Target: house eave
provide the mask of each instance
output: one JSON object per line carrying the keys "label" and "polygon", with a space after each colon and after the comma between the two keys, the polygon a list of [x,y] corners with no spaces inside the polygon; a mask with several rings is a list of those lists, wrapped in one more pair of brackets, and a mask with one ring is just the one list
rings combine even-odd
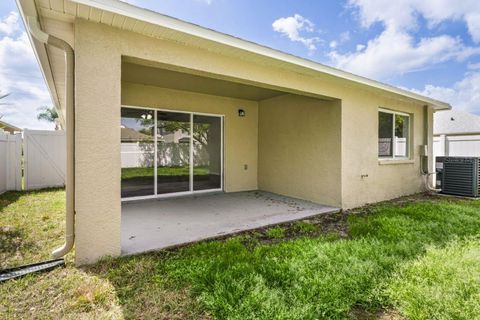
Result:
{"label": "house eave", "polygon": [[[57,92],[47,50],[46,45],[33,38],[31,34],[27,31],[27,35],[32,46],[37,61],[40,67],[41,72],[45,82],[46,82],[50,97],[57,112],[58,113],[61,127],[65,126],[64,116],[61,111],[60,102]],[[15,0],[24,24],[25,29],[28,30],[26,18],[29,16],[39,19],[38,11],[34,0]]]}
{"label": "house eave", "polygon": [[23,131],[22,129],[8,123],[0,120],[0,129],[4,129],[5,131],[5,127],[6,128],[12,131],[16,131],[20,132]]}
{"label": "house eave", "polygon": [[[341,80],[409,98],[420,102],[432,107],[435,111],[452,109],[449,104],[377,81],[360,76],[293,55],[289,54],[264,46],[187,22],[117,0],[70,0],[70,2],[106,12],[157,26],[192,37],[206,43],[213,42],[241,51],[260,56],[275,62],[288,65],[300,73],[308,71],[331,76]],[[57,107],[60,105],[47,55],[45,47],[36,43],[29,35],[31,41],[35,49],[35,53],[41,66],[44,77],[48,85],[52,99]],[[26,15],[34,14],[24,10],[26,5],[35,8],[35,0],[16,0],[24,20]],[[37,10],[33,13],[38,17]]]}
{"label": "house eave", "polygon": [[146,9],[131,5],[125,2],[114,0],[71,0],[74,2],[128,17],[161,26],[176,31],[194,36],[203,39],[219,43],[277,60],[281,61],[350,81],[408,97],[417,100],[422,101],[431,106],[436,110],[443,110],[452,108],[450,104],[427,97],[399,88],[347,72],[312,61],[289,54],[264,46],[190,23],[171,17]]}

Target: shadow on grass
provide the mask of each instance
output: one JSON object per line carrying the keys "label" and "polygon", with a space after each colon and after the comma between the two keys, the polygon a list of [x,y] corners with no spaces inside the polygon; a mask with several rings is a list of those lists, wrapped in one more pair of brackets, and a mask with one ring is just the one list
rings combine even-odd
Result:
{"label": "shadow on grass", "polygon": [[[315,226],[301,227],[289,224],[283,226],[288,239],[272,241],[265,230],[250,232],[224,240],[206,241],[177,250],[106,260],[86,269],[90,273],[106,279],[114,286],[126,318],[170,318],[267,319],[342,319],[352,317],[360,318],[362,314],[380,314],[392,307],[384,289],[393,273],[403,264],[424,255],[428,246],[443,247],[453,240],[478,234],[480,227],[479,201],[455,200],[440,198],[411,197],[406,199],[369,206],[344,213],[341,219],[329,219],[315,218],[302,222]],[[310,231],[295,238],[295,233],[306,229]],[[314,231],[319,230],[329,230],[329,235]],[[326,225],[329,221],[337,226],[330,228]],[[343,234],[347,229],[348,235]]]}
{"label": "shadow on grass", "polygon": [[[48,222],[45,220],[56,218],[51,216],[49,210],[51,205],[50,200],[43,200],[45,197],[62,190],[62,188],[51,188],[31,191],[10,191],[6,192],[0,196],[0,268],[14,267],[20,264],[38,262],[36,261],[30,261],[30,257],[35,257],[45,249],[40,246],[43,243],[50,240],[43,234],[50,232],[50,229],[43,229]],[[41,216],[45,216],[43,222]]]}

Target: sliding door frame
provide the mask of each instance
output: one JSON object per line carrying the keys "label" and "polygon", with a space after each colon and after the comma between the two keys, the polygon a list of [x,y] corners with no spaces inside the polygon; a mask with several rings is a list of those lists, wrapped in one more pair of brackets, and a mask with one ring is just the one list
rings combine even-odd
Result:
{"label": "sliding door frame", "polygon": [[[127,108],[143,110],[149,110],[154,111],[154,195],[131,197],[122,197],[120,201],[125,202],[139,200],[176,197],[189,195],[224,191],[224,122],[225,114],[217,114],[185,111],[173,109],[145,107],[141,106],[123,105],[120,108]],[[157,129],[158,121],[157,115],[159,111],[188,114],[190,119],[190,132],[189,163],[189,191],[184,191],[162,194],[158,194],[157,176],[158,172],[158,161],[157,157],[158,145]],[[193,155],[193,123],[194,115],[201,115],[205,116],[216,117],[220,119],[220,154],[221,158],[220,165],[220,188],[193,191],[193,180],[194,176]]]}

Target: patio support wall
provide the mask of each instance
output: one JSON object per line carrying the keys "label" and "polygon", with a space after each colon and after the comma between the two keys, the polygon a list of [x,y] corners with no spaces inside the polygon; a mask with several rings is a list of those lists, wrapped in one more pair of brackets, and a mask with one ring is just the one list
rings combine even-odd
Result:
{"label": "patio support wall", "polygon": [[121,77],[121,56],[109,32],[91,32],[91,24],[77,23],[75,30],[75,46],[76,68],[75,86],[76,106],[76,136],[75,140],[76,148],[75,160],[76,188],[76,221],[75,226],[76,236],[75,247],[77,264],[91,263],[106,255],[116,256],[120,254],[121,246],[120,234],[121,218],[120,185],[120,129]]}
{"label": "patio support wall", "polygon": [[341,101],[328,101],[295,95],[285,95],[278,97],[261,101],[259,107],[259,189],[341,208]]}

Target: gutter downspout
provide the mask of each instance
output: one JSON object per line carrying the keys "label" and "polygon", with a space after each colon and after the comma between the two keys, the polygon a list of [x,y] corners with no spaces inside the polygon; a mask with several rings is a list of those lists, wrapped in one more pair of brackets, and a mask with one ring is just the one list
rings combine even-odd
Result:
{"label": "gutter downspout", "polygon": [[66,135],[67,139],[66,143],[67,149],[66,162],[67,160],[66,173],[66,225],[65,242],[63,246],[54,250],[51,255],[55,258],[59,258],[64,256],[73,248],[74,242],[75,196],[75,182],[74,178],[75,156],[75,118],[74,114],[75,110],[74,97],[74,50],[67,42],[54,36],[48,34],[41,30],[37,19],[29,16],[27,19],[27,24],[29,31],[34,38],[41,42],[52,46],[64,51],[66,68],[65,73],[66,95]]}
{"label": "gutter downspout", "polygon": [[[420,165],[421,169],[421,173],[425,178],[425,186],[427,190],[434,192],[439,192],[443,190],[436,188],[430,184],[430,177],[435,174],[436,174],[435,170],[432,172],[430,172],[429,168],[431,161],[430,156],[429,156],[431,152],[428,148],[429,142],[429,128],[430,130],[429,121],[429,106],[425,104],[424,108],[424,112],[423,116],[424,120],[424,146],[427,146],[426,155],[422,156]],[[426,171],[425,169],[426,166]]]}

